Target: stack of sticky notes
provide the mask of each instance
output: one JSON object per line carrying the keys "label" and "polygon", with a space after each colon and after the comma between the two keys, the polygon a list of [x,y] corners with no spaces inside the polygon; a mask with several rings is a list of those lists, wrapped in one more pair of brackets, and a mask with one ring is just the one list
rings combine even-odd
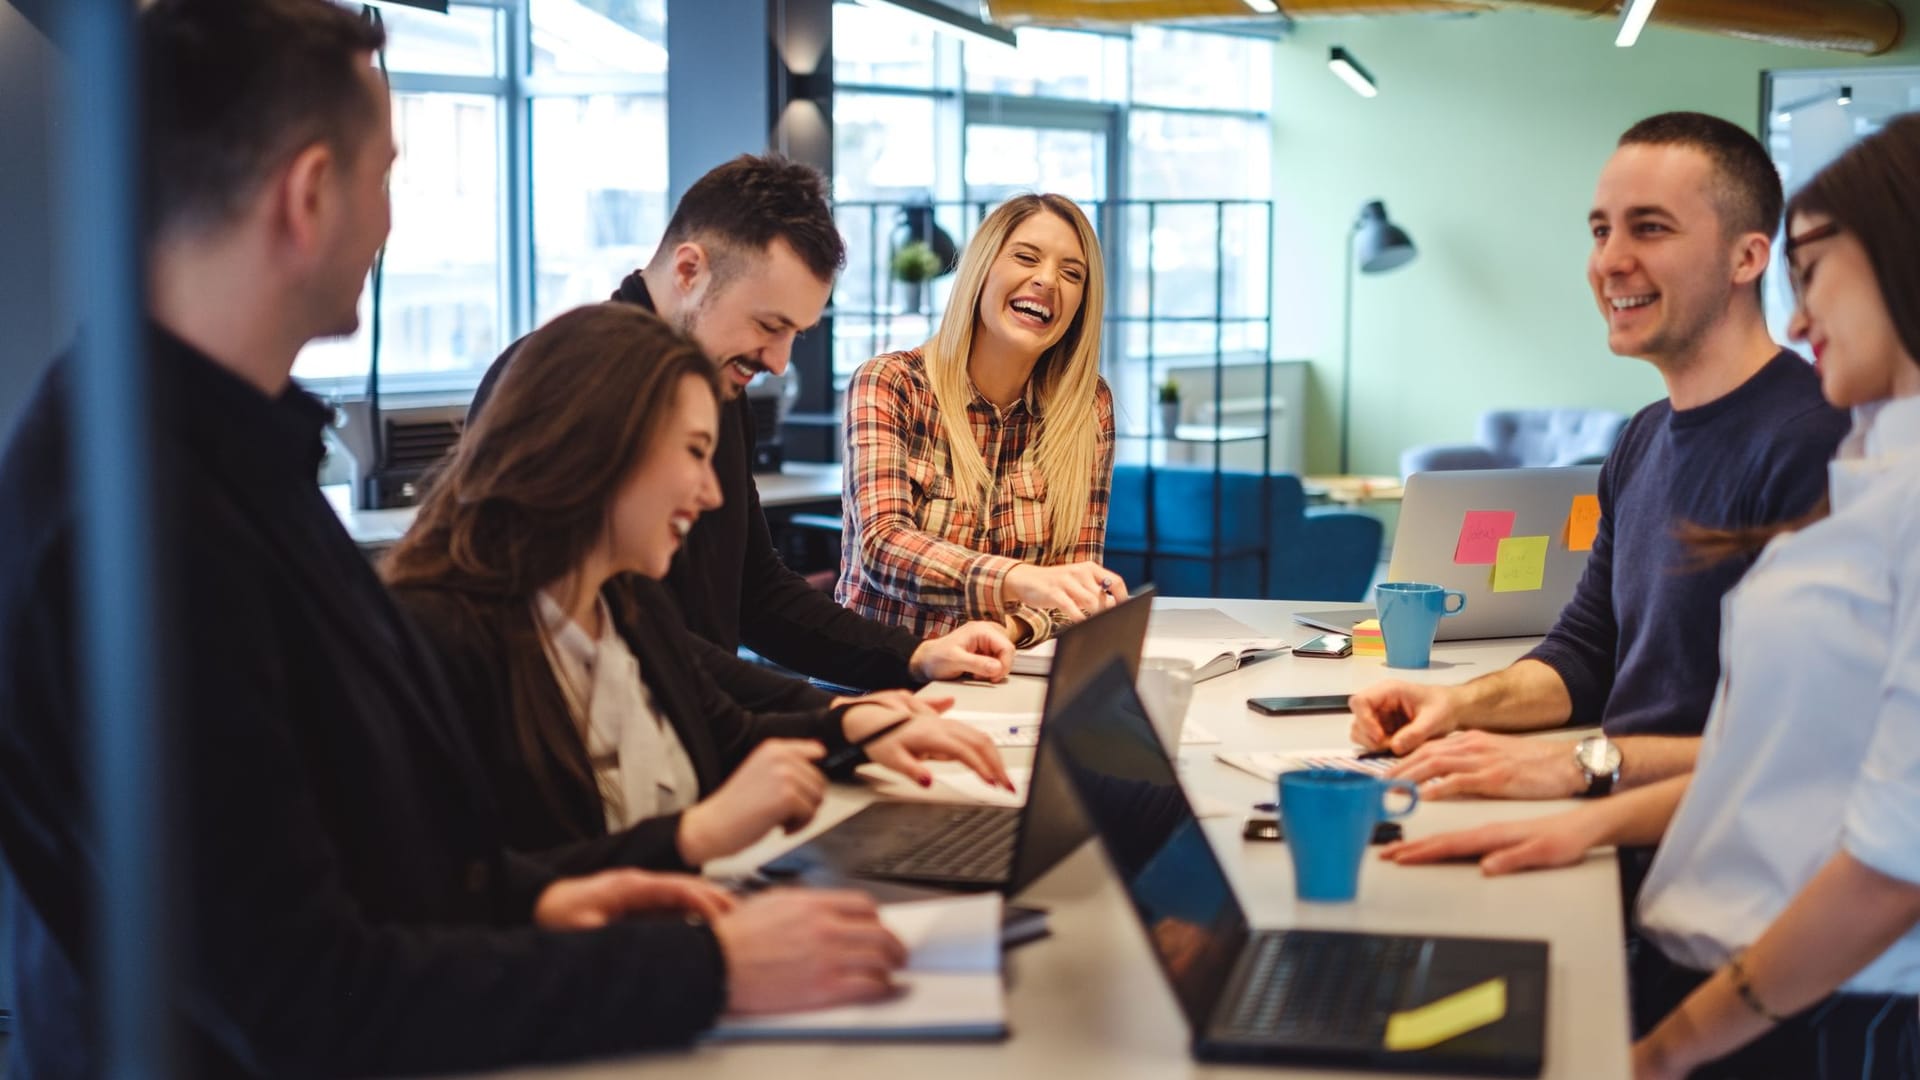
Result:
{"label": "stack of sticky notes", "polygon": [[1354,656],[1373,656],[1384,657],[1386,653],[1384,641],[1380,627],[1379,620],[1375,618],[1362,621],[1355,625],[1352,632],[1352,651]]}

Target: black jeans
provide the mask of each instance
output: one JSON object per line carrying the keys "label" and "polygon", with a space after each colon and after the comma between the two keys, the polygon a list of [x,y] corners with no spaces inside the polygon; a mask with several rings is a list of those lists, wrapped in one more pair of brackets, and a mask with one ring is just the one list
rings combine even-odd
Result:
{"label": "black jeans", "polygon": [[[1920,1002],[1913,996],[1835,994],[1783,1022],[1735,1053],[1695,1070],[1692,1077],[1725,1080],[1920,1080]],[[1674,964],[1645,939],[1629,938],[1629,959],[1635,1039],[1642,1037],[1708,978],[1706,974]]]}

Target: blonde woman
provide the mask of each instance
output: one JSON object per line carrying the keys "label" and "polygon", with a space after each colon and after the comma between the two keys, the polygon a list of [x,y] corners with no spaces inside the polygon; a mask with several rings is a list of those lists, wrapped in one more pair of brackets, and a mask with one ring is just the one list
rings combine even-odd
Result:
{"label": "blonde woman", "polygon": [[1072,200],[1051,194],[1016,196],[987,216],[959,262],[952,298],[934,338],[920,348],[876,357],[857,370],[848,395],[845,543],[836,599],[864,615],[907,627],[922,636],[944,633],[970,619],[1000,619],[1020,645],[1041,642],[1061,623],[1076,621],[1126,598],[1124,584],[1101,566],[1114,454],[1112,394],[1097,370],[1104,301],[1104,263],[1088,218]]}

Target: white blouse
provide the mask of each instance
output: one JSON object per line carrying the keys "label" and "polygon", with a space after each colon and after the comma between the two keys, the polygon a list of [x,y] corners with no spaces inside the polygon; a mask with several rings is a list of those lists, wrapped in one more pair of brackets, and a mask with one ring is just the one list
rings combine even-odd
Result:
{"label": "white blouse", "polygon": [[547,654],[571,712],[584,737],[602,797],[608,829],[615,832],[644,819],[683,810],[699,799],[698,776],[674,727],[659,713],[641,676],[639,664],[615,626],[604,598],[597,599],[602,632],[597,640],[593,639],[544,591],[537,596],[536,615],[552,647]]}
{"label": "white blouse", "polygon": [[[1638,908],[1644,932],[1672,961],[1699,970],[1715,970],[1736,950],[1753,942],[1839,849],[1885,875],[1920,884],[1920,398],[1904,398],[1857,410],[1854,427],[1830,467],[1831,517],[1773,542],[1723,604],[1722,674],[1693,779],[1652,865]],[[1859,994],[1920,993],[1920,930],[1915,928],[1854,976],[1841,989]]]}

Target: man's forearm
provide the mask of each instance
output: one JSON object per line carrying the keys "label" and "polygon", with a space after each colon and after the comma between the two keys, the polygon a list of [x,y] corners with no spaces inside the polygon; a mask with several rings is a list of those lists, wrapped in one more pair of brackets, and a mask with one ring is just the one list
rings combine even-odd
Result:
{"label": "man's forearm", "polygon": [[1538,660],[1522,659],[1507,668],[1471,681],[1457,688],[1460,696],[1455,707],[1462,727],[1499,732],[1519,732],[1541,730],[1566,723],[1572,713],[1572,702],[1565,683],[1553,668]]}
{"label": "man's forearm", "polygon": [[1674,777],[1692,774],[1702,739],[1697,736],[1626,736],[1612,741],[1621,750],[1621,771],[1616,790],[1644,786]]}

